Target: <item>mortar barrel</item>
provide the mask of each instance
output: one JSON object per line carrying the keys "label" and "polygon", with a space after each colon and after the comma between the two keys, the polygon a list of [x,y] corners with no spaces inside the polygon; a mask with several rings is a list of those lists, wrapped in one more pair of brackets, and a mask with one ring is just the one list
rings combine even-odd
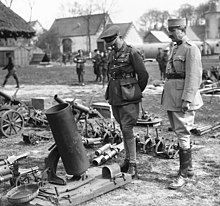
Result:
{"label": "mortar barrel", "polygon": [[89,161],[84,147],[82,141],[82,139],[78,131],[74,117],[71,108],[70,104],[66,103],[61,103],[50,108],[46,111],[46,115],[55,141],[67,174],[72,175],[80,175],[84,173],[88,169],[89,165]]}

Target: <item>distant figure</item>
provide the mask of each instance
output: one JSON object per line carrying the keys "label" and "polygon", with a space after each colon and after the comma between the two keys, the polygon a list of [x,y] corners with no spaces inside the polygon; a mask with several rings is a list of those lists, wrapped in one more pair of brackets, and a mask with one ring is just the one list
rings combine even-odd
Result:
{"label": "distant figure", "polygon": [[66,64],[66,54],[63,53],[62,56],[62,62],[65,66]]}
{"label": "distant figure", "polygon": [[13,77],[15,80],[17,85],[16,88],[19,88],[19,83],[18,78],[16,72],[16,68],[15,68],[11,54],[7,53],[9,54],[6,55],[8,59],[8,63],[5,67],[4,66],[2,70],[6,70],[7,69],[8,71],[7,76],[6,74],[5,79],[2,86],[3,87],[6,85],[7,81],[10,76],[14,76]]}
{"label": "distant figure", "polygon": [[101,74],[100,65],[101,57],[99,52],[100,51],[96,49],[94,50],[95,54],[95,55],[92,60],[93,61],[94,73],[96,76],[95,82],[96,80],[96,82],[99,81],[101,82]]}
{"label": "distant figure", "polygon": [[162,70],[162,62],[163,52],[162,48],[158,48],[158,53],[156,57],[156,62],[157,60],[160,72],[161,79],[162,81],[162,75],[163,77]]}
{"label": "distant figure", "polygon": [[78,80],[79,84],[81,84],[83,86],[85,85],[84,81],[85,65],[86,60],[84,56],[83,57],[83,52],[82,50],[78,50],[78,54],[75,56],[74,61],[76,64],[76,71],[78,76]]}
{"label": "distant figure", "polygon": [[169,48],[165,48],[163,51],[163,53],[161,63],[161,80],[165,80],[166,67],[168,62],[169,54]]}
{"label": "distant figure", "polygon": [[108,80],[107,78],[108,66],[108,55],[106,51],[102,52],[101,55],[100,68],[102,76],[102,80],[103,88],[107,79]]}

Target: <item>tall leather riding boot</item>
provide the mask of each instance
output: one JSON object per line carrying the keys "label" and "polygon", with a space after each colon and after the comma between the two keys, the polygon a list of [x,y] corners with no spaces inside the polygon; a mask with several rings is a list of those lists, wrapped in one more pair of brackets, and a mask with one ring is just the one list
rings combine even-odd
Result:
{"label": "tall leather riding boot", "polygon": [[171,189],[177,189],[185,185],[186,183],[186,179],[188,175],[187,176],[188,170],[188,169],[190,162],[190,157],[191,149],[186,150],[180,149],[179,152],[180,168],[178,177],[169,185],[170,190]]}
{"label": "tall leather riding boot", "polygon": [[129,165],[127,173],[130,174],[131,174],[132,178],[138,177],[137,171],[136,160],[136,140],[133,138],[128,138],[130,139],[126,139],[127,146],[129,151],[130,159]]}
{"label": "tall leather riding boot", "polygon": [[[187,151],[188,157],[188,163],[189,161],[187,172],[187,177],[191,178],[192,176],[193,178],[194,174],[192,163],[192,152],[191,148],[187,150],[188,152]],[[181,171],[181,167],[182,167],[180,162],[180,167],[178,172],[177,177],[180,175]],[[181,157],[183,153],[183,150],[180,150],[179,152],[179,156]]]}
{"label": "tall leather riding boot", "polygon": [[191,147],[188,151],[189,161],[187,173],[187,176],[190,178],[194,176],[194,173],[192,163],[192,152]]}
{"label": "tall leather riding boot", "polygon": [[123,163],[120,165],[121,172],[127,173],[129,168],[129,161],[130,163],[129,159],[124,159]]}
{"label": "tall leather riding boot", "polygon": [[123,141],[125,153],[125,157],[124,161],[120,165],[121,172],[127,173],[129,167],[130,157],[129,153],[129,149],[125,140]]}

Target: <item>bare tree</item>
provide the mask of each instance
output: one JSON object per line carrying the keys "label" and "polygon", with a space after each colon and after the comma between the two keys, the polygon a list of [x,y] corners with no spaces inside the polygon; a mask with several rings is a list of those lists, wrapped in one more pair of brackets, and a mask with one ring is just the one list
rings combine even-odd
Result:
{"label": "bare tree", "polygon": [[195,12],[195,9],[192,5],[188,4],[182,4],[179,9],[178,11],[179,17],[183,18],[187,18],[186,19],[188,25],[188,21],[191,21],[194,16]]}
{"label": "bare tree", "polygon": [[28,0],[28,2],[30,9],[30,16],[29,21],[33,20],[32,19],[32,15],[33,9],[35,2],[35,0]]}
{"label": "bare tree", "polygon": [[4,0],[5,3],[10,9],[14,0]]}
{"label": "bare tree", "polygon": [[161,11],[154,9],[150,10],[149,10],[140,17],[140,21],[139,22],[141,30],[141,31],[146,33],[149,30],[153,28],[155,28],[160,25],[164,26],[165,23],[170,16],[169,12],[167,11]]}

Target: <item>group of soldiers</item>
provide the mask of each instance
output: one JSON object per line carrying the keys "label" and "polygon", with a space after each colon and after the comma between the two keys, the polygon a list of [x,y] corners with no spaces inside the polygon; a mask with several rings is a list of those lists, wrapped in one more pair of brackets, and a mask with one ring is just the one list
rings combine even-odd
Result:
{"label": "group of soldiers", "polygon": [[[94,55],[92,59],[94,71],[94,73],[96,77],[95,82],[100,82],[103,84],[103,88],[105,84],[109,79],[108,72],[108,58],[109,50],[105,50],[100,53],[98,49],[95,49],[94,51]],[[73,62],[76,63],[76,71],[78,78],[78,82],[83,86],[85,85],[84,80],[85,66],[86,58],[83,54],[83,52],[82,50],[78,50],[78,54],[73,58]]]}
{"label": "group of soldiers", "polygon": [[109,79],[108,72],[108,55],[110,50],[105,50],[100,53],[98,49],[96,49],[95,48],[94,53],[95,54],[92,60],[93,62],[94,73],[96,76],[95,82],[102,82],[103,84],[104,85],[106,81],[110,80]]}

